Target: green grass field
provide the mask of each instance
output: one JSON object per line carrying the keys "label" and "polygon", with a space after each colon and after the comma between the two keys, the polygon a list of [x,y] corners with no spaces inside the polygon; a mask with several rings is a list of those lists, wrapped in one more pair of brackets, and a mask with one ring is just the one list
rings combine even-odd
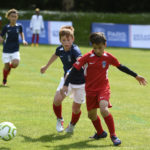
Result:
{"label": "green grass field", "polygon": [[[74,134],[57,133],[56,128],[56,119],[53,112],[52,105],[54,94],[60,79],[63,74],[62,66],[60,60],[57,60],[47,71],[44,75],[40,75],[40,67],[46,63],[50,57],[55,51],[56,46],[45,46],[41,45],[37,48],[34,48],[21,46],[20,49],[21,57],[20,66],[16,69],[12,71],[8,79],[8,87],[0,87],[0,122],[7,121],[14,123],[17,128],[17,136],[12,140],[8,142],[0,140],[0,150],[84,150],[82,149],[91,150],[133,150],[150,150],[150,89],[149,84],[145,87],[139,85],[139,83],[132,77],[121,72],[114,67],[110,67],[109,72],[109,76],[111,88],[111,98],[110,100],[113,106],[110,110],[114,117],[116,128],[116,132],[118,136],[122,141],[122,145],[118,147],[114,147],[109,137],[105,139],[95,141],[88,138],[89,136],[93,135],[95,131],[90,120],[87,117],[87,113],[85,103],[82,107],[82,114],[80,120],[76,126]],[[149,83],[150,80],[150,50],[119,48],[107,48],[107,51],[110,52],[118,58],[120,62],[146,78]],[[70,98],[66,98],[63,103],[63,108],[64,126],[66,127],[70,121],[72,100]],[[90,47],[80,47],[83,54],[90,50]],[[0,80],[2,80],[2,71],[3,65],[0,61]],[[108,130],[103,120],[101,118],[104,129],[108,132]],[[2,49],[1,45],[0,49]]]}

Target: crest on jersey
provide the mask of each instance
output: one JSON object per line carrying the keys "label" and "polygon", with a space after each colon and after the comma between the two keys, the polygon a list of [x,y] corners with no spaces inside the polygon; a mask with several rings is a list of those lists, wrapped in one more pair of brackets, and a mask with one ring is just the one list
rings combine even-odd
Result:
{"label": "crest on jersey", "polygon": [[16,32],[19,33],[19,29],[16,29]]}
{"label": "crest on jersey", "polygon": [[105,68],[106,66],[106,61],[102,61],[102,68]]}
{"label": "crest on jersey", "polygon": [[91,54],[90,57],[94,57],[95,55],[96,54]]}

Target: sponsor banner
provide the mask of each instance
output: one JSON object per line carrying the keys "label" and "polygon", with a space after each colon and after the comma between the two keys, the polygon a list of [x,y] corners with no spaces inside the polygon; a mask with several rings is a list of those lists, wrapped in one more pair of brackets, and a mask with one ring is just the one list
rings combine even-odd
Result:
{"label": "sponsor banner", "polygon": [[[39,42],[41,44],[60,44],[59,37],[59,30],[61,26],[68,25],[72,25],[72,22],[68,21],[44,21],[44,30],[41,31],[39,37],[40,35]],[[23,27],[24,35],[25,33],[25,38],[28,43],[31,43],[32,39],[32,30],[30,28],[30,20],[18,20],[18,23],[21,23]],[[20,37],[20,42],[22,42],[21,38]]]}
{"label": "sponsor banner", "polygon": [[130,28],[130,47],[135,48],[150,48],[150,25],[131,25]]}
{"label": "sponsor banner", "polygon": [[129,47],[129,25],[125,24],[119,24],[103,23],[92,23],[92,32],[104,32],[105,35],[107,39],[107,46],[112,47],[110,46],[115,47]]}
{"label": "sponsor banner", "polygon": [[59,37],[59,31],[62,26],[67,25],[71,25],[72,27],[72,22],[64,21],[65,22],[59,21],[49,21],[48,24],[48,40],[50,44],[60,44]]}

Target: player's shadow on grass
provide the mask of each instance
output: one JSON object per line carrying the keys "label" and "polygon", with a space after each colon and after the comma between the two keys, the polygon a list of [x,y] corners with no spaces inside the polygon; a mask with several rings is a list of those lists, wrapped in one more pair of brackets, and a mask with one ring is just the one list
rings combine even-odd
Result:
{"label": "player's shadow on grass", "polygon": [[95,145],[90,143],[96,140],[92,140],[88,139],[90,140],[86,140],[78,142],[67,144],[61,144],[60,146],[60,144],[56,146],[49,146],[49,145],[44,147],[49,148],[51,148],[59,150],[63,150],[78,149],[76,150],[85,149],[89,148],[87,149],[93,148],[91,149],[99,148],[103,148],[104,146],[104,148],[108,147],[112,147],[114,145],[110,144],[103,144],[105,145],[101,144],[101,140],[105,140],[103,139],[98,140],[96,141],[100,144],[99,145]]}
{"label": "player's shadow on grass", "polygon": [[22,135],[20,135],[24,138],[24,142],[50,142],[56,140],[54,141],[59,140],[60,140],[71,137],[73,135],[71,134],[67,134],[63,135],[59,134],[58,135],[54,134],[49,134],[51,135],[44,135],[38,138],[33,138],[28,136]]}
{"label": "player's shadow on grass", "polygon": [[[1,88],[9,88],[9,86],[5,85],[7,86],[5,86],[1,84],[0,87]],[[1,149],[0,148],[0,150],[1,150]]]}
{"label": "player's shadow on grass", "polygon": [[0,150],[12,150],[10,148],[2,147],[0,147]]}
{"label": "player's shadow on grass", "polygon": [[[74,149],[78,149],[76,150],[81,149],[92,148],[96,148],[109,147],[113,146],[112,144],[102,145],[103,144],[99,145],[101,144],[97,145],[92,144],[90,143],[96,140],[92,140],[88,139],[89,140],[86,140],[78,142],[67,144],[66,145],[64,144],[59,145],[55,146],[52,146],[48,145],[44,147],[49,148],[51,148],[59,150],[70,150],[71,148]],[[59,134],[55,135],[57,134],[51,134],[49,135],[45,135],[38,138],[32,138],[28,136],[20,135],[24,138],[24,142],[40,142],[51,143],[53,141],[62,140],[66,138],[69,138],[73,135],[71,134],[64,134],[66,135],[62,134],[64,135]],[[97,142],[101,143],[101,140],[97,140]],[[104,140],[106,139],[101,139]]]}

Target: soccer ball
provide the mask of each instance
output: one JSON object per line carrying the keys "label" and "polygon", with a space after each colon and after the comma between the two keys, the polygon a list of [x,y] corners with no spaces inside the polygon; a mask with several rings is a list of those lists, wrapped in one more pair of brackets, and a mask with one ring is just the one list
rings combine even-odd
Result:
{"label": "soccer ball", "polygon": [[0,136],[3,140],[8,141],[14,138],[15,137],[17,132],[16,133],[16,128],[14,124],[10,122],[4,122],[0,123]]}

